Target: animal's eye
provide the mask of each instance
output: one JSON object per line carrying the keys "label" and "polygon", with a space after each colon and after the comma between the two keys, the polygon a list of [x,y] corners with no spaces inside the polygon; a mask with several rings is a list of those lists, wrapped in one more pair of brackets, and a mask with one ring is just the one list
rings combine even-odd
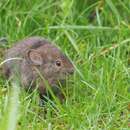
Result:
{"label": "animal's eye", "polygon": [[61,61],[57,60],[56,63],[56,64],[59,68],[61,65]]}

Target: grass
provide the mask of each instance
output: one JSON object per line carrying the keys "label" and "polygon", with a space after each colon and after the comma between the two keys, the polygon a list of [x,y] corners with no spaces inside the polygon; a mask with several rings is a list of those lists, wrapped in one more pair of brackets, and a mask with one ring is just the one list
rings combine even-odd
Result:
{"label": "grass", "polygon": [[[80,2],[77,0],[32,0],[22,0],[18,1],[14,0],[6,0],[8,1],[1,0],[0,5],[0,37],[8,37],[9,43],[5,46],[0,48],[1,62],[3,61],[3,54],[6,48],[11,47],[14,43],[16,41],[29,36],[38,35],[42,36],[56,43],[72,60],[76,70],[75,74],[71,78],[71,83],[67,82],[66,88],[62,89],[67,100],[61,104],[56,100],[50,100],[43,108],[38,105],[38,96],[37,92],[30,94],[21,89],[20,88],[19,100],[17,96],[19,90],[13,89],[13,95],[11,90],[12,86],[1,74],[0,79],[0,130],[9,130],[13,129],[22,130],[84,130],[126,130],[130,129],[128,125],[130,116],[130,110],[129,106],[130,102],[130,91],[129,93],[130,85],[130,67],[129,69],[130,61],[130,18],[129,20],[130,12],[129,8],[130,4],[129,0],[121,1],[123,0],[81,0]],[[14,102],[9,99],[13,98]]]}

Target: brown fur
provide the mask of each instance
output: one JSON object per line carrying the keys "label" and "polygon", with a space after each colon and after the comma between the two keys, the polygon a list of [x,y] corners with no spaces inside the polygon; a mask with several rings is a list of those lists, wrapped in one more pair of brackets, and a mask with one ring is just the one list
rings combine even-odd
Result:
{"label": "brown fur", "polygon": [[[21,60],[15,60],[6,62],[4,68],[5,72],[5,76],[6,76],[9,78],[11,75],[16,74],[16,71],[19,72],[20,76],[20,80],[23,86],[24,86],[27,90],[32,82],[32,89],[35,88],[37,78],[39,78],[39,76],[36,71],[35,69],[38,69],[42,76],[48,81],[49,85],[53,86],[57,85],[57,82],[65,79],[66,75],[71,74],[74,72],[74,68],[72,64],[68,58],[54,45],[52,44],[48,41],[40,37],[32,37],[28,38],[16,43],[13,47],[8,50],[7,51],[5,57],[7,59],[16,57],[20,57],[23,59]],[[44,95],[46,91],[46,87],[44,81],[42,80],[40,80],[38,89],[40,95]]]}

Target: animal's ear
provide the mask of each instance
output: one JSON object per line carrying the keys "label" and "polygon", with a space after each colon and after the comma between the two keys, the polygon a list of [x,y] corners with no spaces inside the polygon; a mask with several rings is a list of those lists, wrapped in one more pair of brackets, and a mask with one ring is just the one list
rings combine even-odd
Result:
{"label": "animal's ear", "polygon": [[32,64],[37,65],[42,65],[43,61],[41,54],[38,53],[40,52],[35,51],[37,50],[31,49],[27,52],[27,57],[29,61],[31,61]]}

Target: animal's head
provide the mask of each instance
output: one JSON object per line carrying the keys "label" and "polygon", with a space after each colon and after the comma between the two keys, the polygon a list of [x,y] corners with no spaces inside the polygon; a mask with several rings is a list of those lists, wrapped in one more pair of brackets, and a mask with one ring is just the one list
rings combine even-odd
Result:
{"label": "animal's head", "polygon": [[42,74],[47,78],[52,78],[58,80],[64,79],[66,76],[67,75],[73,74],[74,70],[74,67],[70,60],[55,46],[51,44],[47,44],[43,45],[36,49],[30,49],[27,54],[27,58],[28,58],[30,63],[35,66],[38,67],[41,73]]}

